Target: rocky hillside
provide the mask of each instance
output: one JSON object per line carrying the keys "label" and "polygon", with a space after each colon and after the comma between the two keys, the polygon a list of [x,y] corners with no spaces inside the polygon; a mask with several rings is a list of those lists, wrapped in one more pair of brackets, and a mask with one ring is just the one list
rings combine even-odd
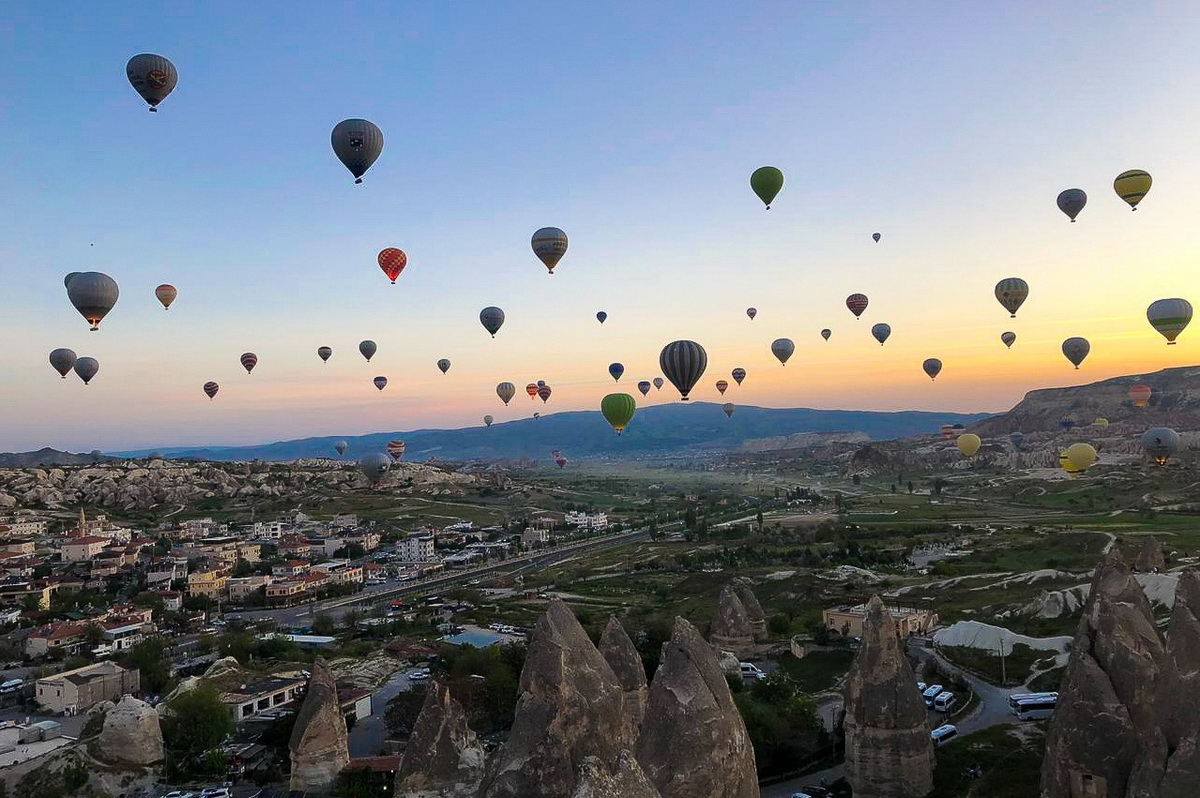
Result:
{"label": "rocky hillside", "polygon": [[97,450],[87,454],[77,454],[53,449],[47,447],[33,452],[11,453],[0,453],[0,467],[42,467],[76,465],[93,464],[103,462],[110,462],[118,459],[104,455]]}

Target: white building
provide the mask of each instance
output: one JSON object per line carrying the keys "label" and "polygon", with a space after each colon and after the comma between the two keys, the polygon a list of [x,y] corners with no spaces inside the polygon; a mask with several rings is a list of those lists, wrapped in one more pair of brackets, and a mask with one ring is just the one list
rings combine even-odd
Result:
{"label": "white building", "polygon": [[268,522],[255,522],[252,529],[252,535],[255,539],[274,540],[280,539],[285,533],[286,529],[285,523],[281,521],[270,521]]}
{"label": "white building", "polygon": [[581,530],[602,530],[607,528],[609,524],[606,513],[588,514],[576,511],[572,511],[565,514],[564,523],[568,526],[576,527]]}
{"label": "white building", "polygon": [[534,545],[546,545],[549,541],[549,530],[542,528],[529,527],[522,532],[522,543],[527,546]]}
{"label": "white building", "polygon": [[396,551],[398,559],[403,562],[428,562],[434,560],[435,556],[434,549],[434,538],[429,535],[412,535],[396,543]]}

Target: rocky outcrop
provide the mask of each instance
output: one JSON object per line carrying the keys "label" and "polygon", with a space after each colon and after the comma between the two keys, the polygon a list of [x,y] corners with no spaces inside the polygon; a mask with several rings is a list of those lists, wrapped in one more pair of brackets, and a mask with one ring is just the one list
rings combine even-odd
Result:
{"label": "rocky outcrop", "polygon": [[307,692],[296,719],[289,745],[291,761],[290,789],[319,793],[329,792],[337,776],[349,762],[347,727],[341,711],[333,678],[325,662],[319,658],[313,666]]}
{"label": "rocky outcrop", "polygon": [[93,751],[97,758],[109,764],[137,767],[147,767],[163,761],[164,755],[163,737],[158,713],[150,705],[127,694],[105,714],[102,730],[96,739]]}
{"label": "rocky outcrop", "polygon": [[721,591],[716,612],[710,625],[709,639],[712,644],[723,650],[729,650],[741,657],[753,649],[754,633],[745,607],[732,586],[726,585]]}
{"label": "rocky outcrop", "polygon": [[746,612],[755,639],[763,639],[766,635],[766,617],[762,607],[753,591],[752,584],[748,578],[739,577],[732,580],[732,585]]}
{"label": "rocky outcrop", "polygon": [[1164,571],[1166,567],[1165,556],[1161,545],[1155,537],[1151,536],[1145,539],[1134,564],[1134,570],[1139,573],[1154,573]]}
{"label": "rocky outcrop", "polygon": [[588,757],[580,764],[577,787],[571,798],[661,798],[660,794],[647,777],[631,752],[624,751],[619,756],[615,770],[608,768],[596,757]]}
{"label": "rocky outcrop", "polygon": [[1200,732],[1200,645],[1200,570],[1189,569],[1181,573],[1176,592],[1176,600],[1167,632],[1167,651],[1171,661],[1172,683],[1169,687],[1171,696],[1163,701],[1164,705],[1173,707],[1176,711],[1166,735],[1168,742],[1173,746]]}
{"label": "rocky outcrop", "polygon": [[683,618],[676,618],[671,638],[664,646],[662,660],[650,687],[648,703],[636,749],[637,759],[643,770],[664,798],[758,798],[759,792],[753,748],[714,649],[705,642],[697,630]]}
{"label": "rocky outcrop", "polygon": [[648,684],[644,667],[641,658],[624,628],[615,616],[611,616],[603,632],[600,640],[599,651],[612,669],[624,691],[626,711],[636,729],[640,726],[644,712],[648,693]]}
{"label": "rocky outcrop", "polygon": [[612,669],[590,640],[567,606],[558,599],[551,599],[546,614],[540,619],[532,635],[520,680],[520,692],[510,734],[484,780],[483,798],[563,798],[576,790],[579,766],[589,757],[595,757],[604,767],[615,770],[620,752],[633,746],[634,730],[624,705],[624,691]]}
{"label": "rocky outcrop", "polygon": [[739,658],[734,653],[727,651],[718,651],[718,663],[723,672],[728,676],[732,676],[741,679],[742,675]]}
{"label": "rocky outcrop", "polygon": [[1126,798],[1131,787],[1143,791],[1163,771],[1166,746],[1160,726],[1163,690],[1173,683],[1171,663],[1155,624],[1148,599],[1115,548],[1106,555],[1096,570],[1072,648],[1057,707],[1048,734],[1042,773],[1043,798],[1072,798],[1083,793],[1086,785],[1096,787],[1095,795],[1110,798]]}
{"label": "rocky outcrop", "polygon": [[461,705],[451,697],[445,685],[435,681],[429,686],[423,707],[414,725],[397,772],[396,783],[397,794],[413,796],[473,796],[477,794],[484,760],[484,750],[469,727],[466,715]]}
{"label": "rocky outcrop", "polygon": [[921,798],[931,790],[934,758],[925,705],[916,688],[916,678],[902,649],[893,618],[878,595],[868,602],[860,648],[853,661],[844,689],[845,717],[844,723],[846,752],[845,773],[856,798]]}

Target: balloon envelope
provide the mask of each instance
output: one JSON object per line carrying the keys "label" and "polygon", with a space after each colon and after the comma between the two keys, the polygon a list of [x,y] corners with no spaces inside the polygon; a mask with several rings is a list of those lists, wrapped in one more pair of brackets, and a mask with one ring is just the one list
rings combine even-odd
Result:
{"label": "balloon envelope", "polygon": [[1087,194],[1081,189],[1073,188],[1062,191],[1057,198],[1057,204],[1059,209],[1074,223],[1078,214],[1082,211],[1087,202]]}
{"label": "balloon envelope", "polygon": [[618,393],[605,395],[601,402],[601,412],[619,436],[634,417],[636,409],[636,403],[633,397],[628,394]]}
{"label": "balloon envelope", "polygon": [[1141,443],[1146,452],[1160,465],[1166,465],[1170,458],[1182,450],[1182,441],[1177,432],[1169,428],[1159,427],[1149,429],[1141,436]]}
{"label": "balloon envelope", "polygon": [[1193,311],[1190,301],[1180,298],[1169,298],[1154,301],[1148,308],[1146,313],[1149,324],[1165,338],[1170,346],[1175,344],[1178,336],[1188,325],[1192,319]]}
{"label": "balloon envelope", "polygon": [[136,55],[127,62],[127,77],[134,89],[149,105],[151,111],[156,111],[158,106],[173,90],[177,84],[178,77],[176,69],[170,60],[158,54],[145,53]]}
{"label": "balloon envelope", "polygon": [[1138,204],[1150,190],[1152,183],[1152,178],[1147,171],[1134,169],[1123,172],[1114,179],[1114,189],[1118,196],[1135,210]]}
{"label": "balloon envelope", "polygon": [[322,346],[317,349],[317,353],[320,358],[323,362],[327,362],[331,356],[332,352],[331,348],[327,346]]}
{"label": "balloon envelope", "polygon": [[493,424],[494,418],[491,414],[483,415],[483,420],[486,426],[489,427]]}
{"label": "balloon envelope", "polygon": [[1098,456],[1096,450],[1092,445],[1080,442],[1070,445],[1065,451],[1069,462],[1078,473],[1083,473],[1097,461]]}
{"label": "balloon envelope", "polygon": [[552,390],[550,386],[544,385],[537,389],[537,395],[545,404],[552,395]]}
{"label": "balloon envelope", "polygon": [[450,359],[443,358],[438,360],[436,364],[438,368],[443,374],[447,373],[451,365]]}
{"label": "balloon envelope", "polygon": [[845,303],[848,309],[854,314],[856,318],[860,317],[867,307],[869,303],[868,297],[861,293],[856,293],[848,296]]}
{"label": "balloon envelope", "polygon": [[168,309],[177,297],[178,292],[176,288],[169,284],[161,284],[155,288],[155,296],[162,305],[164,309]]}
{"label": "balloon envelope", "polygon": [[657,389],[661,389],[665,383],[665,380],[661,377],[657,377],[652,380],[653,385]]}
{"label": "balloon envelope", "polygon": [[922,365],[923,371],[934,381],[942,369],[942,362],[936,358],[927,358]]}
{"label": "balloon envelope", "polygon": [[721,395],[724,395],[729,385],[727,381],[722,379],[716,382],[715,386]]}
{"label": "balloon envelope", "polygon": [[515,395],[516,389],[514,384],[510,382],[501,382],[496,387],[496,393],[506,406]]}
{"label": "balloon envelope", "polygon": [[546,227],[538,230],[532,236],[531,245],[535,254],[552,274],[555,267],[566,253],[568,246],[568,240],[564,231],[555,227]]}
{"label": "balloon envelope", "polygon": [[1010,331],[1001,333],[1001,340],[1007,348],[1011,348],[1017,337],[1015,333]]}
{"label": "balloon envelope", "polygon": [[1014,318],[1018,310],[1028,297],[1029,287],[1025,280],[1013,277],[1000,280],[994,290],[996,298],[1000,303]]}
{"label": "balloon envelope", "polygon": [[890,324],[882,323],[876,323],[871,329],[871,334],[882,346],[890,336],[891,332]]}
{"label": "balloon envelope", "polygon": [[381,391],[385,388],[388,383],[388,380],[386,376],[377,376],[373,379],[373,383],[377,389]]}
{"label": "balloon envelope", "polygon": [[407,264],[407,256],[401,249],[390,247],[382,250],[378,253],[377,260],[380,268],[390,280],[393,285]]}
{"label": "balloon envelope", "polygon": [[682,401],[688,401],[690,391],[702,376],[707,366],[707,353],[701,345],[691,340],[678,340],[665,345],[660,353],[659,364],[665,376],[680,392]]}
{"label": "balloon envelope", "polygon": [[979,436],[973,433],[966,433],[958,436],[956,440],[956,445],[961,454],[969,458],[975,455],[980,448],[982,442]]}
{"label": "balloon envelope", "polygon": [[1020,449],[1024,439],[1023,433],[1019,431],[1010,432],[1010,439],[1015,449]]}
{"label": "balloon envelope", "polygon": [[831,331],[829,328],[821,329],[821,337],[827,341],[831,338]]}
{"label": "balloon envelope", "polygon": [[371,340],[362,340],[359,345],[359,350],[363,357],[369,362],[372,357],[377,353],[377,344]]}
{"label": "balloon envelope", "polygon": [[651,382],[647,380],[643,380],[638,382],[637,387],[640,393],[644,396],[648,395],[649,391],[651,388]]}
{"label": "balloon envelope", "polygon": [[879,232],[875,232],[872,236],[873,240],[877,243],[881,240],[881,235]]}
{"label": "balloon envelope", "polygon": [[756,317],[757,313],[757,309],[753,307],[746,308],[746,314],[752,321]]}
{"label": "balloon envelope", "polygon": [[614,378],[614,381],[619,381],[625,370],[623,364],[616,362],[609,364],[608,370],[609,374]]}
{"label": "balloon envelope", "polygon": [[108,275],[98,272],[82,272],[71,275],[67,288],[68,297],[71,303],[90,324],[92,330],[97,330],[101,321],[115,305],[119,297],[119,289],[117,283]]}
{"label": "balloon envelope", "polygon": [[210,381],[203,384],[203,392],[212,400],[219,391],[219,384],[213,381]]}
{"label": "balloon envelope", "polygon": [[73,350],[66,348],[56,348],[49,353],[49,361],[52,366],[60,375],[65,380],[67,373],[73,369],[77,361],[77,355]]}
{"label": "balloon envelope", "polygon": [[731,376],[740,387],[747,374],[746,369],[739,367],[732,369]]}
{"label": "balloon envelope", "polygon": [[1154,391],[1148,386],[1139,384],[1131,387],[1129,391],[1129,395],[1135,407],[1146,407]]}
{"label": "balloon envelope", "polygon": [[727,417],[731,417],[733,415],[735,408],[734,404],[730,403],[725,403],[722,408],[724,412]]}
{"label": "balloon envelope", "polygon": [[777,167],[764,166],[755,170],[750,177],[751,188],[769,210],[772,202],[784,185],[784,175]]}
{"label": "balloon envelope", "polygon": [[391,467],[391,461],[387,455],[380,453],[371,453],[360,459],[358,464],[360,470],[369,481],[376,484]]}
{"label": "balloon envelope", "polygon": [[250,352],[246,352],[241,355],[240,360],[241,364],[247,373],[251,373],[258,361],[257,354]]}
{"label": "balloon envelope", "polygon": [[1061,348],[1064,355],[1074,366],[1077,370],[1090,351],[1090,344],[1085,338],[1079,337],[1072,337],[1065,340],[1062,344]]}
{"label": "balloon envelope", "polygon": [[83,381],[85,385],[89,384],[91,379],[98,373],[99,365],[96,359],[89,357],[79,357],[74,364],[74,371]]}
{"label": "balloon envelope", "polygon": [[526,387],[526,391],[531,399],[535,398],[537,395],[539,386],[535,383],[529,383]]}
{"label": "balloon envelope", "polygon": [[348,448],[348,443],[343,440],[335,443],[334,447],[339,456],[344,455]]}
{"label": "balloon envelope", "polygon": [[773,341],[771,345],[771,353],[784,365],[794,352],[795,348],[794,342],[787,338],[780,338]]}
{"label": "balloon envelope", "polygon": [[403,440],[392,440],[387,444],[386,449],[387,454],[395,461],[399,460],[404,456],[406,446]]}
{"label": "balloon envelope", "polygon": [[596,313],[596,317],[599,323],[603,324],[607,320],[608,314],[604,311],[600,311]]}
{"label": "balloon envelope", "polygon": [[381,130],[374,124],[364,119],[347,119],[337,124],[333,129],[331,135],[331,144],[337,157],[355,178],[355,183],[362,183],[362,176],[378,158],[383,148],[383,136]]}
{"label": "balloon envelope", "polygon": [[500,308],[493,306],[483,308],[479,315],[480,322],[493,338],[503,324],[505,319],[505,314]]}

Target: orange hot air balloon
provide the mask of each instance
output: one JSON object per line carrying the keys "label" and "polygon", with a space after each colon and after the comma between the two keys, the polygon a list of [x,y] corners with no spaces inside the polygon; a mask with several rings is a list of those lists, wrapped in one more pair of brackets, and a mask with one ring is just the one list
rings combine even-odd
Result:
{"label": "orange hot air balloon", "polygon": [[177,289],[173,286],[169,284],[161,284],[155,290],[155,295],[159,302],[163,305],[164,309],[168,309],[177,297]]}
{"label": "orange hot air balloon", "polygon": [[1148,404],[1153,392],[1149,386],[1138,384],[1131,387],[1129,391],[1129,395],[1135,407],[1144,407]]}
{"label": "orange hot air balloon", "polygon": [[406,266],[407,262],[407,256],[401,249],[390,247],[382,250],[378,255],[378,263],[381,269],[390,280],[393,285]]}
{"label": "orange hot air balloon", "polygon": [[528,383],[525,389],[531,400],[535,398],[538,394],[539,386],[535,383]]}

